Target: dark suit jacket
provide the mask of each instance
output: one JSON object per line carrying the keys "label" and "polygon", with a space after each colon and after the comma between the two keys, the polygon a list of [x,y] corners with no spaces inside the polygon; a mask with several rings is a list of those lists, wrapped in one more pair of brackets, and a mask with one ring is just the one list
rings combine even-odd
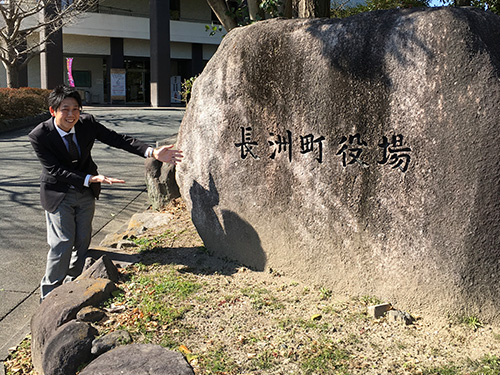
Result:
{"label": "dark suit jacket", "polygon": [[[76,136],[81,154],[80,159],[76,167],[72,165],[69,153],[61,137],[56,130],[53,118],[41,123],[29,133],[29,139],[42,165],[40,192],[42,207],[49,212],[55,212],[71,185],[81,192],[84,190],[84,181],[87,174],[98,175],[97,166],[92,159],[91,152],[95,139],[111,146],[125,150],[143,157],[148,147],[143,142],[128,136],[119,134],[107,128],[95,120],[93,116],[86,114],[81,114],[79,121],[75,125]],[[97,199],[100,191],[100,184],[89,184]]]}

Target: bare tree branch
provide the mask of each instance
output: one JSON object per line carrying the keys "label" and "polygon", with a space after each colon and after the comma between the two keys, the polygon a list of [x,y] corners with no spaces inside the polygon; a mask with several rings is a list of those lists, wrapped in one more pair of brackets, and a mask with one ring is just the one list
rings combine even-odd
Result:
{"label": "bare tree branch", "polygon": [[225,0],[207,0],[207,2],[214,12],[224,28],[225,28],[227,32],[238,26],[236,19],[230,14],[229,9]]}
{"label": "bare tree branch", "polygon": [[[35,56],[43,51],[44,46],[58,30],[67,25],[74,22],[85,12],[97,4],[98,0],[76,0],[65,2],[58,0],[10,0],[5,3],[0,4],[0,59],[7,72],[7,84],[10,88],[16,85],[18,72],[24,66]],[[38,41],[28,40],[29,37],[36,34],[41,36]],[[46,12],[49,8],[52,12]]]}

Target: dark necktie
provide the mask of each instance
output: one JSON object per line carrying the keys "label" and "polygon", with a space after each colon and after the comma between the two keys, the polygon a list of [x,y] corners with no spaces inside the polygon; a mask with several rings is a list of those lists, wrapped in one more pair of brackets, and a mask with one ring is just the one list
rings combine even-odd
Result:
{"label": "dark necktie", "polygon": [[67,140],[68,144],[68,150],[71,157],[72,163],[77,163],[79,159],[79,152],[77,146],[73,140],[73,134],[68,134],[63,137]]}

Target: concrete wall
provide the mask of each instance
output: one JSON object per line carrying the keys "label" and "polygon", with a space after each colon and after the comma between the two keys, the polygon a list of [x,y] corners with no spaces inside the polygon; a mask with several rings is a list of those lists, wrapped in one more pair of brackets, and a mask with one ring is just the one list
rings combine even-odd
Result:
{"label": "concrete wall", "polygon": [[88,36],[107,37],[126,38],[149,39],[149,18],[145,18],[110,14],[87,13],[80,21],[76,23],[64,28],[64,34],[84,35]]}
{"label": "concrete wall", "polygon": [[191,59],[192,55],[192,53],[191,44],[187,43],[177,43],[173,42],[172,44],[171,42],[171,58],[176,59]]}
{"label": "concrete wall", "polygon": [[124,39],[124,56],[145,57],[150,57],[150,45],[149,40],[131,39]]}
{"label": "concrete wall", "polygon": [[64,46],[63,47],[63,52],[65,55],[72,54],[82,55],[83,54],[97,55],[108,56],[110,53],[110,41],[108,37],[100,37],[68,34],[64,34],[63,39]]}
{"label": "concrete wall", "polygon": [[149,0],[100,0],[100,6],[105,7],[115,8],[118,10],[130,11],[138,15],[149,15]]}
{"label": "concrete wall", "polygon": [[[149,40],[149,19],[145,18],[107,14],[103,14],[89,13],[77,23],[64,28],[64,34],[81,35],[97,37],[115,37],[120,38],[143,39]],[[171,21],[171,41],[180,42],[211,44],[219,45],[221,41],[223,33],[219,33],[214,36],[210,36],[205,30],[205,26],[209,21],[192,22],[178,21]]]}

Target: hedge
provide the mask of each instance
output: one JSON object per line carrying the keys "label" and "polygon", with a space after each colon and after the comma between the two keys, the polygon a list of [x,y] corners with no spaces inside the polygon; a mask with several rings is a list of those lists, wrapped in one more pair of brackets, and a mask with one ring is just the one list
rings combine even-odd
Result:
{"label": "hedge", "polygon": [[35,116],[48,111],[47,97],[52,90],[48,90],[36,88],[0,88],[0,120],[21,118]]}

